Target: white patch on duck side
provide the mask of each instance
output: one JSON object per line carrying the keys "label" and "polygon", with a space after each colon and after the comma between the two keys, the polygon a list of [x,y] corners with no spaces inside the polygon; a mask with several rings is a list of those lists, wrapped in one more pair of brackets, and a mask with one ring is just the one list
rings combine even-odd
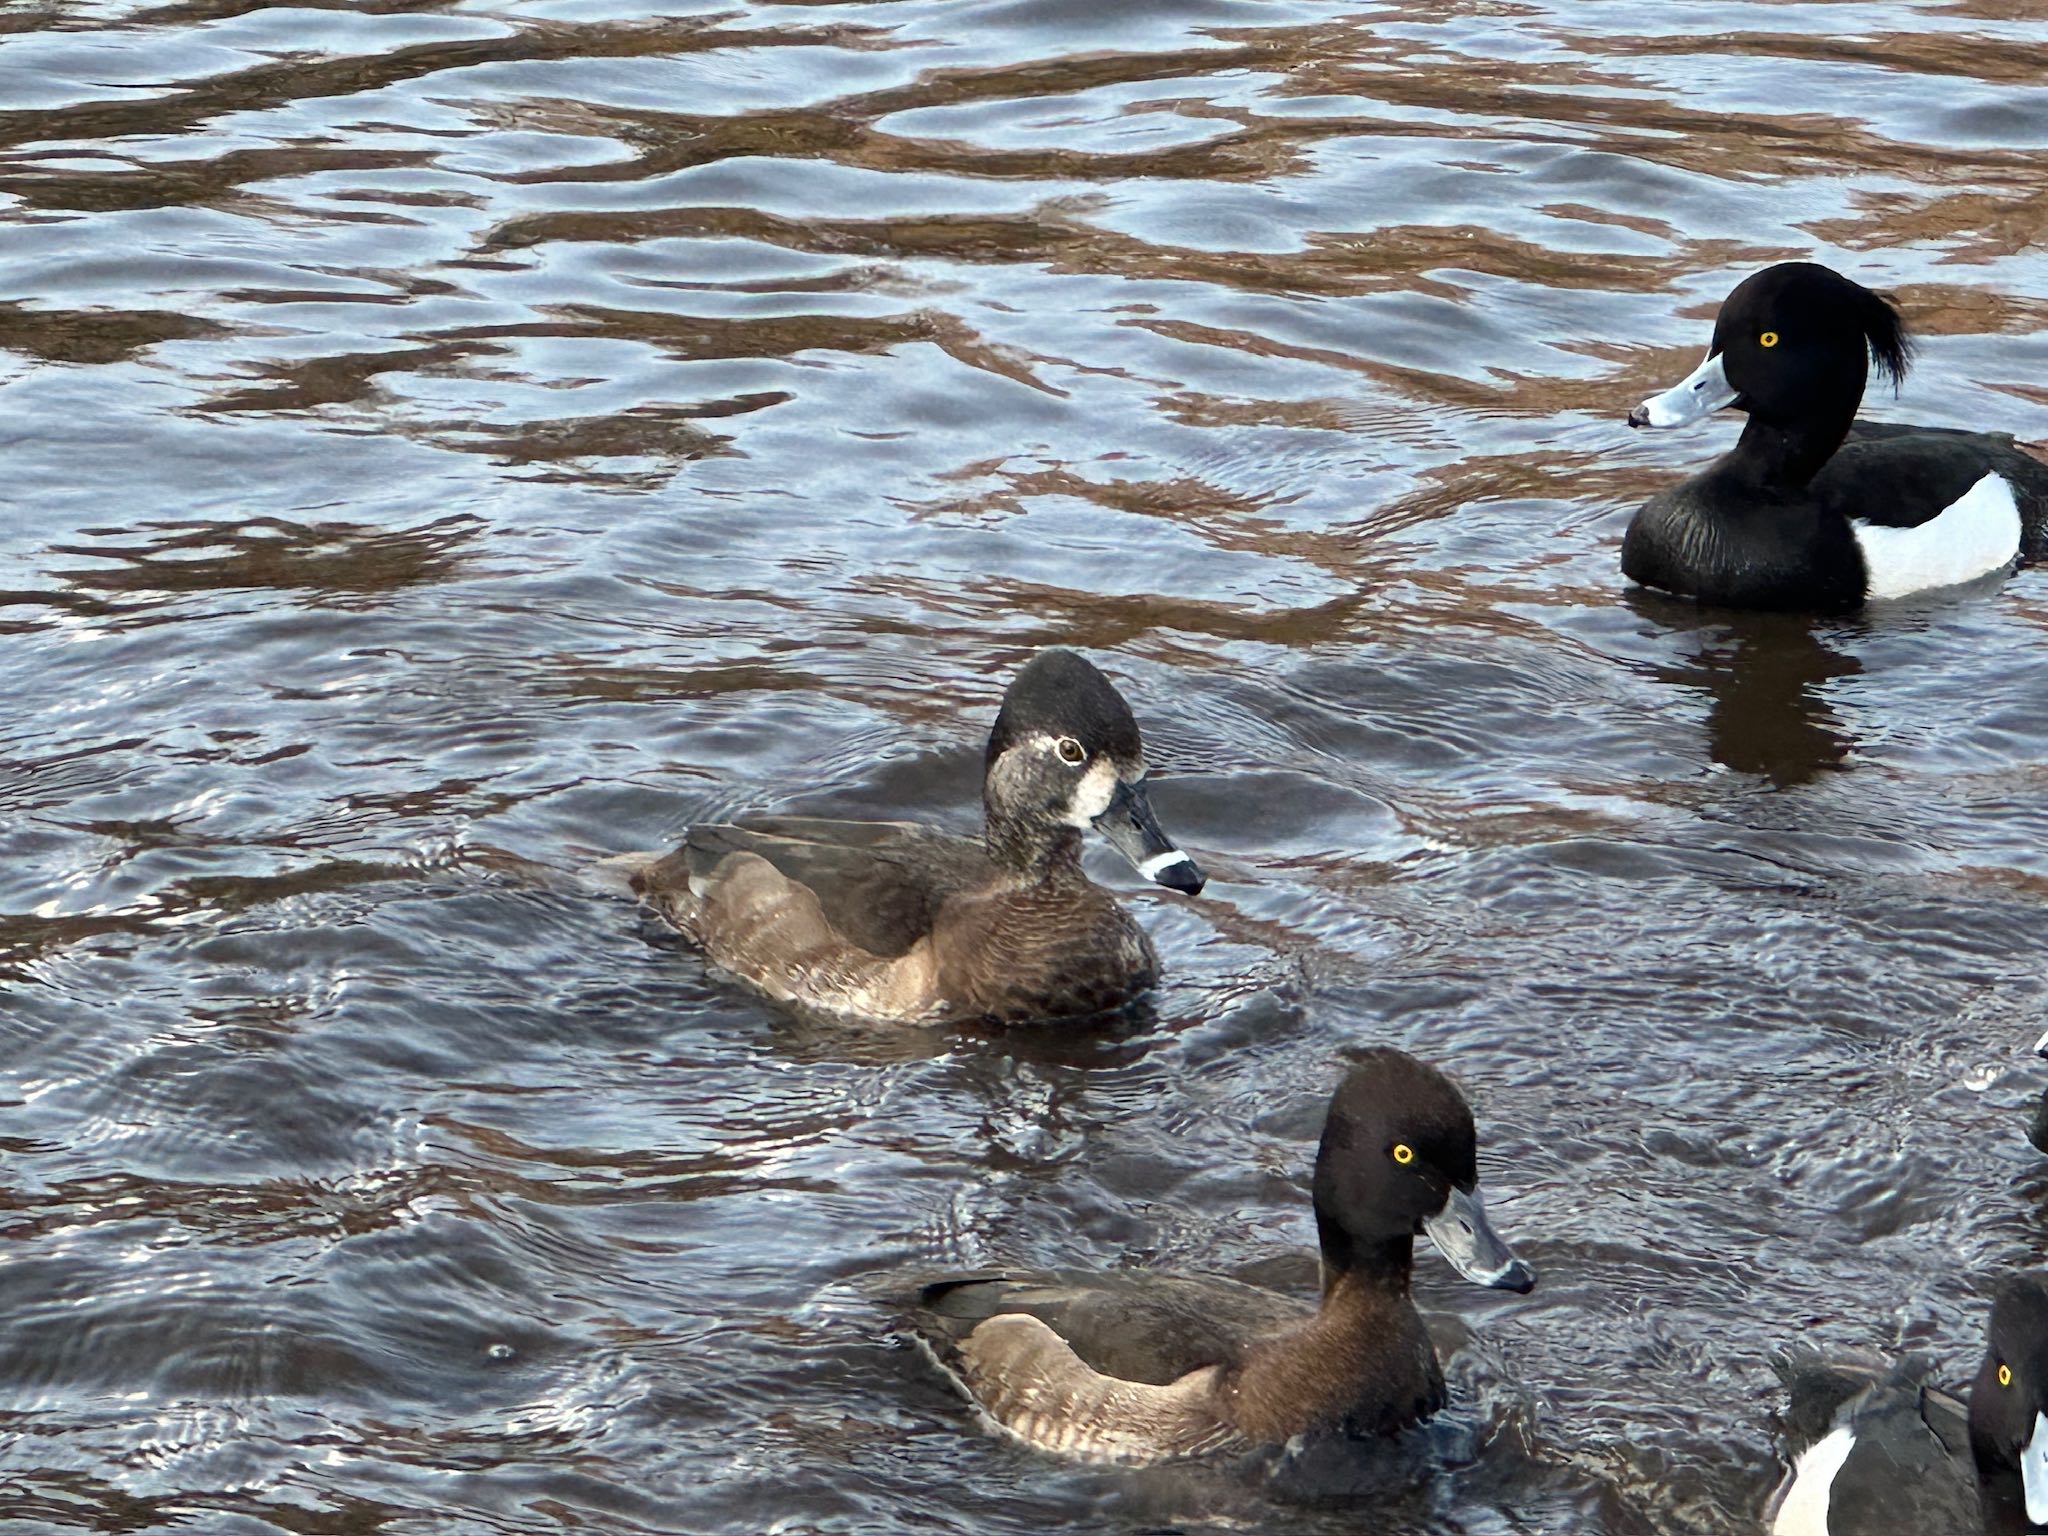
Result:
{"label": "white patch on duck side", "polygon": [[1928,521],[1912,528],[1893,528],[1858,521],[1851,526],[1863,554],[1867,575],[1867,599],[1892,599],[1975,580],[2008,566],[2019,556],[2022,528],[2011,485],[1995,473],[1986,473],[1959,499]]}
{"label": "white patch on duck side", "polygon": [[1855,1436],[1847,1426],[1837,1428],[1797,1457],[1770,1528],[1770,1536],[1827,1536],[1832,1484],[1855,1446]]}
{"label": "white patch on duck side", "polygon": [[1106,810],[1117,789],[1118,778],[1114,765],[1105,757],[1098,757],[1083,773],[1069,802],[1066,820],[1068,824],[1085,831],[1091,827],[1094,819]]}

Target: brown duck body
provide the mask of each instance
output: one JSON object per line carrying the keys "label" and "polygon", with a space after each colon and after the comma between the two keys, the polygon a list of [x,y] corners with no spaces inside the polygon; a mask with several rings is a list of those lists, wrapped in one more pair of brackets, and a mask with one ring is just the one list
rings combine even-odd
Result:
{"label": "brown duck body", "polygon": [[1153,1462],[1233,1448],[1274,1445],[1318,1433],[1390,1434],[1433,1415],[1445,1401],[1444,1383],[1431,1340],[1408,1295],[1406,1277],[1335,1276],[1316,1309],[1277,1293],[1219,1278],[1132,1276],[980,1278],[928,1287],[921,1297],[918,1330],[975,1400],[1006,1430],[1043,1449],[1096,1461]]}
{"label": "brown duck body", "polygon": [[1380,1047],[1361,1052],[1332,1096],[1316,1158],[1312,1189],[1324,1280],[1319,1306],[1224,1278],[1176,1278],[1132,1270],[1093,1275],[970,1275],[921,1286],[910,1324],[975,1403],[1012,1434],[1041,1449],[1085,1459],[1143,1463],[1237,1447],[1272,1446],[1319,1434],[1388,1435],[1430,1416],[1444,1404],[1445,1384],[1433,1345],[1410,1296],[1415,1237],[1424,1234],[1461,1275],[1479,1285],[1527,1293],[1536,1275],[1494,1233],[1479,1196],[1474,1118],[1460,1091],[1443,1074],[1395,1049]]}
{"label": "brown duck body", "polygon": [[631,882],[642,899],[703,949],[709,959],[775,999],[847,1014],[906,1022],[1009,1021],[1093,1014],[1124,1006],[1155,982],[1157,955],[1143,931],[1109,893],[1088,879],[1080,866],[1081,833],[1064,828],[1034,860],[1000,863],[982,844],[914,824],[771,818],[693,828],[680,848],[637,871]]}

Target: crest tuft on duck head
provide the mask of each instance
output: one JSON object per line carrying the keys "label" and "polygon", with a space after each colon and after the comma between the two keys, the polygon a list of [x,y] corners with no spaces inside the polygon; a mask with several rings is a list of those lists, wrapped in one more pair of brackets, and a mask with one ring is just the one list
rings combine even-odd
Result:
{"label": "crest tuft on duck head", "polygon": [[1629,416],[1630,426],[1683,426],[1727,405],[1748,412],[1753,420],[1783,427],[1813,421],[1844,433],[1864,392],[1871,366],[1897,390],[1910,366],[1914,344],[1897,309],[1884,297],[1823,265],[1789,261],[1756,272],[1739,283],[1720,307],[1707,356],[1691,374],[1670,389],[1641,403]]}

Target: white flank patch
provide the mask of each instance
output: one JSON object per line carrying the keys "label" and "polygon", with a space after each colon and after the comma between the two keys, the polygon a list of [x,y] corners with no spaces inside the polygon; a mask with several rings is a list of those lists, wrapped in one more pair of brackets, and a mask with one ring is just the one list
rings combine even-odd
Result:
{"label": "white flank patch", "polygon": [[2026,1506],[2029,1520],[2035,1526],[2048,1525],[2048,1416],[2038,1412],[2028,1443],[2021,1450],[2021,1463]]}
{"label": "white flank patch", "polygon": [[1894,528],[1858,522],[1852,524],[1868,572],[1868,599],[1893,599],[1919,592],[1973,581],[2010,565],[2020,553],[2021,521],[2011,486],[1996,473],[1987,473],[1957,500],[1929,521],[1912,528]]}
{"label": "white flank patch", "polygon": [[1856,1444],[1851,1429],[1840,1427],[1802,1453],[1795,1461],[1790,1480],[1771,1527],[1770,1536],[1828,1536],[1827,1520],[1833,1482]]}
{"label": "white flank patch", "polygon": [[1146,860],[1138,866],[1138,872],[1149,880],[1157,881],[1161,873],[1175,865],[1192,862],[1184,851],[1174,849]]}
{"label": "white flank patch", "polygon": [[1089,829],[1094,821],[1108,806],[1115,793],[1118,782],[1114,766],[1105,758],[1097,758],[1084,772],[1069,803],[1068,824],[1083,830]]}
{"label": "white flank patch", "polygon": [[2035,1044],[2034,1051],[2037,1056],[2048,1057],[2048,1033],[2044,1033],[2042,1037]]}

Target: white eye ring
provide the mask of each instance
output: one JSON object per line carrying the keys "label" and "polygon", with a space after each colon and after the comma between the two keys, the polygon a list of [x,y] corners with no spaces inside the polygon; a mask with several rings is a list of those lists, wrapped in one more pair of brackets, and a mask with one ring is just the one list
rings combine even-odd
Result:
{"label": "white eye ring", "polygon": [[1061,737],[1055,745],[1061,760],[1071,765],[1078,765],[1086,761],[1087,751],[1078,740],[1072,737]]}

